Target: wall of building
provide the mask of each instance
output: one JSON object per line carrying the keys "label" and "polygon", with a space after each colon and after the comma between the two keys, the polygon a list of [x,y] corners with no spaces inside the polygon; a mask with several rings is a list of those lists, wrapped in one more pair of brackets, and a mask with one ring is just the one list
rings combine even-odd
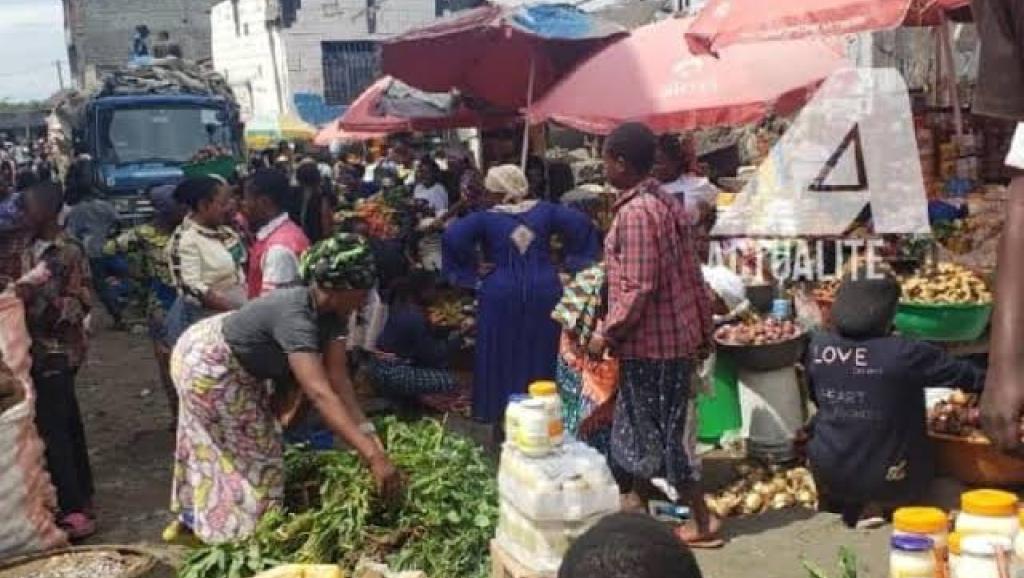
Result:
{"label": "wall of building", "polygon": [[[214,66],[224,74],[242,101],[244,113],[261,116],[275,114],[283,110],[295,110],[295,99],[324,98],[324,80],[322,42],[334,41],[379,41],[431,21],[436,17],[436,0],[378,0],[372,17],[368,11],[367,0],[302,0],[296,11],[282,19],[282,9],[287,13],[290,3],[286,0],[222,0],[213,7],[210,14]],[[278,80],[274,80],[275,59],[280,73]]]}
{"label": "wall of building", "polygon": [[210,58],[210,10],[213,0],[63,0],[65,15],[65,29],[72,75],[79,84],[106,69],[126,64],[130,56],[135,26],[146,24],[151,31],[150,44],[159,31],[168,31],[172,41],[180,45],[185,58],[196,60]]}

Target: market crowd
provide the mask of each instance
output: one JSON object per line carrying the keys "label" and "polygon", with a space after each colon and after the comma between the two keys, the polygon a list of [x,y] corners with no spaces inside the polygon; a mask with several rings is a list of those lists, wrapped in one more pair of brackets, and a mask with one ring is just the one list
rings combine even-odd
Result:
{"label": "market crowd", "polygon": [[[177,431],[171,509],[176,517],[164,537],[218,543],[249,534],[269,506],[283,499],[283,438],[316,421],[360,455],[384,497],[397,496],[404,482],[358,400],[355,375],[366,375],[380,394],[403,400],[471,389],[473,418],[498,425],[509,399],[540,379],[557,381],[567,432],[605,453],[623,496],[623,509],[643,513],[647,501],[665,495],[690,507],[693,519],[674,531],[679,541],[694,547],[720,547],[720,523],[705,505],[696,440],[694,398],[709,380],[715,326],[742,317],[749,308],[741,278],[724,267],[704,267],[718,190],[697,172],[692,144],[675,137],[656,137],[644,124],[626,123],[606,137],[602,150],[604,178],[616,192],[606,232],[587,214],[560,201],[566,188],[535,158],[525,168],[502,163],[481,172],[462,147],[416,155],[406,142],[337,161],[304,156],[288,144],[252,156],[246,175],[203,175],[147,191],[153,217],[128,228],[96,188],[89,158],[75,159],[60,183],[51,172],[0,163],[0,279],[23,300],[32,344],[32,376],[38,392],[37,422],[60,503],[59,524],[76,540],[95,532],[92,475],[75,385],[101,307],[119,329],[140,306]],[[913,497],[929,479],[923,414],[919,427],[906,418],[927,385],[981,386],[983,375],[934,348],[889,335],[900,287],[889,276],[878,282],[845,281],[835,304],[836,331],[813,337],[811,348],[860,348],[880,370],[851,379],[843,367],[808,364],[811,391],[822,410],[809,429],[808,452],[820,483],[850,523]],[[475,301],[475,317],[442,329],[430,311],[441,291]],[[450,364],[455,351],[470,348],[474,355],[471,385]],[[871,420],[851,420],[835,403],[858,398],[874,413]]]}

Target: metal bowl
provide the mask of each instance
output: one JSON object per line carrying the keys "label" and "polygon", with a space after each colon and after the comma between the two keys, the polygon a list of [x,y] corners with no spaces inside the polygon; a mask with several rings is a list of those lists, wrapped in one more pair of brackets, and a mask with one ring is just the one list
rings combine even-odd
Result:
{"label": "metal bowl", "polygon": [[792,366],[801,360],[807,343],[807,334],[803,333],[789,340],[775,343],[760,345],[739,345],[718,341],[717,353],[727,355],[732,358],[739,368],[754,371],[770,371]]}

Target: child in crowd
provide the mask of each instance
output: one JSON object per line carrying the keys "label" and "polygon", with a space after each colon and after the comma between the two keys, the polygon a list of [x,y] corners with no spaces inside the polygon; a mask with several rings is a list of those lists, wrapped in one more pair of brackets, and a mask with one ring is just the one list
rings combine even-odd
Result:
{"label": "child in crowd", "polygon": [[693,554],[674,534],[668,526],[646,515],[619,513],[605,518],[574,542],[568,551],[559,570],[558,578],[702,578],[702,574]]}
{"label": "child in crowd", "polygon": [[985,375],[970,363],[954,358],[936,346],[892,335],[892,327],[901,292],[899,282],[889,274],[869,279],[865,269],[845,276],[831,311],[835,331],[813,335],[804,360],[812,400],[819,408],[809,428],[808,457],[826,508],[841,513],[848,526],[878,524],[896,507],[920,498],[934,475],[933,455],[926,431],[925,388],[956,387],[972,391],[981,390]]}

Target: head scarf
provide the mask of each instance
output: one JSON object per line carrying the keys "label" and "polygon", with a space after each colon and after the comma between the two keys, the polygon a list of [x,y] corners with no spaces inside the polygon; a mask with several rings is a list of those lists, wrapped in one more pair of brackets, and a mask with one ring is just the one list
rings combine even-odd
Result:
{"label": "head scarf", "polygon": [[487,190],[504,195],[503,202],[507,204],[517,203],[525,198],[529,193],[529,183],[523,171],[517,165],[508,164],[491,168],[487,173],[484,184]]}
{"label": "head scarf", "polygon": [[303,254],[300,265],[300,273],[305,283],[315,283],[324,289],[337,290],[360,290],[369,289],[376,283],[376,266],[373,255],[364,238],[358,235],[347,233],[340,233],[323,240],[314,245]]}

